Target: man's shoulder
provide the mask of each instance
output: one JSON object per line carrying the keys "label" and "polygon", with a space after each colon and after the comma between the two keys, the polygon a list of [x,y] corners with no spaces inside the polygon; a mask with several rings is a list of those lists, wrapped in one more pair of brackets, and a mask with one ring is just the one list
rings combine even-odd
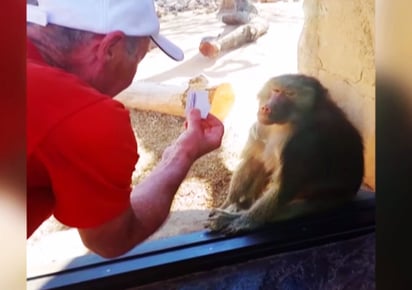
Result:
{"label": "man's shoulder", "polygon": [[109,96],[102,94],[75,75],[58,68],[54,67],[38,62],[32,60],[28,60],[27,65],[27,94],[29,99],[36,99],[36,103],[48,102],[54,99],[61,103],[87,103],[96,99],[109,98]]}
{"label": "man's shoulder", "polygon": [[[129,113],[121,103],[106,95],[102,94],[82,81],[74,75],[52,67],[34,62],[28,63],[27,80],[27,94],[28,144],[34,147],[51,134],[67,133],[73,128],[79,132],[70,132],[78,136],[80,132],[88,133],[95,138],[99,138],[100,134],[104,139],[110,135],[119,134],[122,129],[115,128],[123,128],[127,131],[131,130],[130,124]],[[107,127],[107,130],[99,130],[103,127]],[[130,133],[124,132],[128,136]],[[66,137],[70,138],[70,134]]]}

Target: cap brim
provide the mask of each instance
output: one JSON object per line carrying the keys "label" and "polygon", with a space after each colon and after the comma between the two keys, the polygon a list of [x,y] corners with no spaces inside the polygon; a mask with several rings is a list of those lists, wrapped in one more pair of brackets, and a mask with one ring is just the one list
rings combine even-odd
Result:
{"label": "cap brim", "polygon": [[152,35],[151,38],[154,43],[166,54],[173,59],[177,61],[180,61],[184,59],[184,54],[182,50],[162,35],[158,34],[159,35]]}

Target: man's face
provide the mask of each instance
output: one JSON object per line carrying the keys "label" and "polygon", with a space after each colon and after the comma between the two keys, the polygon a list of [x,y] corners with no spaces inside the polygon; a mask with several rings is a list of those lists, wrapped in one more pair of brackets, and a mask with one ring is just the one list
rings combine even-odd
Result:
{"label": "man's face", "polygon": [[102,92],[109,95],[114,96],[116,95],[129,86],[132,82],[137,70],[138,65],[144,57],[149,49],[150,39],[149,37],[128,37],[126,36],[117,41],[107,53],[99,79],[99,87]]}

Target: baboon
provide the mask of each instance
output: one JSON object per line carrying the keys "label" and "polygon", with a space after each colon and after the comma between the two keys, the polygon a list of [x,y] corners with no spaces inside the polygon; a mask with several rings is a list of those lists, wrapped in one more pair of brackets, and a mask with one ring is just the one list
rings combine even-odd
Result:
{"label": "baboon", "polygon": [[206,225],[211,231],[232,234],[251,230],[272,222],[296,217],[322,210],[331,209],[352,199],[360,188],[364,173],[363,144],[361,135],[338,106],[332,101],[327,90],[316,78],[300,74],[286,74],[269,79],[258,94],[259,105],[257,120],[250,129],[248,140],[241,155],[241,162],[232,177],[227,198],[220,207],[212,210]]}

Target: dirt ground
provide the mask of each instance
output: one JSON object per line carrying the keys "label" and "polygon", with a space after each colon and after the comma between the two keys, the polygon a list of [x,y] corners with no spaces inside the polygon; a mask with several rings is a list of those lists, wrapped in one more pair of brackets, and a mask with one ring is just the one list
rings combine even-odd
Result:
{"label": "dirt ground", "polygon": [[[176,195],[169,218],[162,228],[149,239],[157,239],[203,229],[203,224],[211,208],[220,205],[226,195],[231,175],[237,164],[239,154],[246,140],[249,128],[255,118],[256,106],[256,93],[267,79],[278,74],[297,72],[297,55],[298,41],[303,22],[302,2],[256,3],[261,15],[270,21],[269,31],[255,42],[224,54],[215,60],[204,58],[198,51],[199,41],[206,36],[216,36],[226,28],[217,18],[215,14],[196,14],[196,12],[185,12],[175,16],[161,18],[161,31],[185,51],[185,60],[181,62],[172,61],[156,48],[149,53],[139,66],[135,81],[148,81],[175,84],[187,83],[188,79],[201,74],[206,76],[211,84],[229,82],[234,89],[236,100],[228,116],[224,121],[225,131],[222,147],[198,160],[193,166]],[[133,176],[133,184],[137,183],[148,174],[158,161],[163,151],[179,134],[183,128],[183,118],[160,113],[131,110],[131,118],[138,142],[140,158]],[[78,256],[87,253],[74,229],[67,229],[52,218],[42,225],[27,242],[28,269],[38,266],[57,262],[62,259]]]}

